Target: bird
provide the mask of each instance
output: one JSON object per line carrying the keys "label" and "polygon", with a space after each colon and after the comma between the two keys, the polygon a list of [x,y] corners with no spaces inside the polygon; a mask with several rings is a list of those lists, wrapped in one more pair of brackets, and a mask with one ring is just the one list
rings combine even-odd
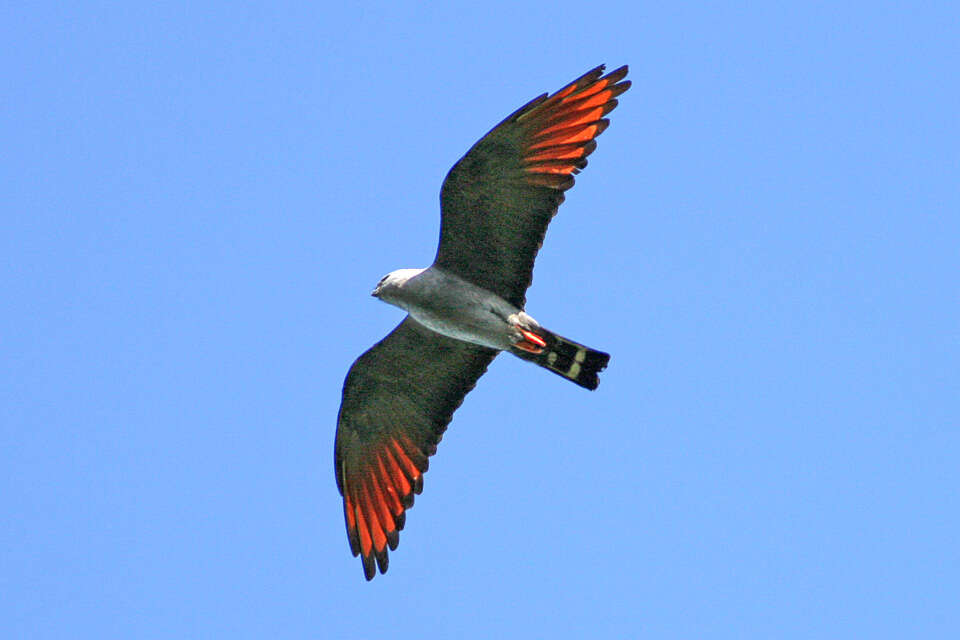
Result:
{"label": "bird", "polygon": [[454,413],[497,355],[506,351],[593,391],[598,385],[598,373],[608,365],[610,355],[575,342],[544,328],[524,310],[534,264],[549,223],[597,144],[595,139],[610,125],[605,116],[618,105],[617,97],[630,87],[627,65],[605,74],[601,64],[552,94],[543,93],[517,109],[475,143],[447,174],[441,189],[441,226],[438,250],[432,265],[423,269],[398,269],[381,278],[371,295],[406,311],[407,316],[393,331],[354,361],[345,379],[336,430],[334,460],[337,487],[342,497],[347,535],[352,555],[361,557],[366,581],[387,571],[390,551],[395,550],[415,495],[422,493],[424,472]]}

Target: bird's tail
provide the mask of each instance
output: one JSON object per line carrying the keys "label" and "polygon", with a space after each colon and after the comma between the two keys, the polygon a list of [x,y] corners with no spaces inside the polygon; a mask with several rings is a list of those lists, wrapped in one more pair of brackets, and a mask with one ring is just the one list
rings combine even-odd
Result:
{"label": "bird's tail", "polygon": [[510,349],[513,354],[525,360],[536,364],[570,380],[578,385],[591,390],[596,389],[599,383],[598,373],[606,367],[610,358],[609,354],[586,347],[540,327],[534,332],[524,332],[527,338]]}

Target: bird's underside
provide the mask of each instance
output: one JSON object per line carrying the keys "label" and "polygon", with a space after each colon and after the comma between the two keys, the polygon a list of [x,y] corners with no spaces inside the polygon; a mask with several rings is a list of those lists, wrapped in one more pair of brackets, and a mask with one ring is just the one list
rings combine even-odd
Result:
{"label": "bird's underside", "polygon": [[435,263],[426,269],[395,271],[380,281],[373,295],[410,312],[404,322],[354,362],[345,381],[335,444],[336,483],[343,497],[347,532],[352,554],[361,556],[366,579],[388,568],[388,550],[394,550],[415,495],[421,492],[424,472],[456,408],[499,352],[505,350],[591,390],[597,387],[597,373],[605,367],[610,356],[549,332],[523,311],[534,261],[551,218],[596,146],[595,138],[609,125],[604,116],[617,106],[616,97],[630,87],[625,66],[604,76],[600,66],[551,95],[541,95],[514,112],[477,142],[450,171],[441,189],[441,236]]}

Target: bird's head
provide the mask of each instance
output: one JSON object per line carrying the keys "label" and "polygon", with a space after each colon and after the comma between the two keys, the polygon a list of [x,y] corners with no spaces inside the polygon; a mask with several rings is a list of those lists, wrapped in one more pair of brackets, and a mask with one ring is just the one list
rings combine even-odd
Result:
{"label": "bird's head", "polygon": [[402,288],[410,279],[424,271],[424,269],[399,269],[388,274],[381,279],[372,292],[371,295],[391,304],[398,304],[400,298],[399,293]]}

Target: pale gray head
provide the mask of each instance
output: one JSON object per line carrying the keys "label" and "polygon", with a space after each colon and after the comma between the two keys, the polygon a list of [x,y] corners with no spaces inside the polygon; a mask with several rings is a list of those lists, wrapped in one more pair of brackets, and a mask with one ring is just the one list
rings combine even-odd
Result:
{"label": "pale gray head", "polygon": [[371,294],[371,295],[391,304],[398,304],[399,298],[398,293],[405,283],[413,277],[422,273],[425,269],[408,268],[396,270],[388,274],[381,279]]}

